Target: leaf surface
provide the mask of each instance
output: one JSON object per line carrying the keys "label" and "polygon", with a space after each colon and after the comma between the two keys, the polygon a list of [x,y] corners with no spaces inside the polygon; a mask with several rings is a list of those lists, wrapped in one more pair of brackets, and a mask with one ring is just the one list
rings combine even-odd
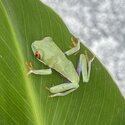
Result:
{"label": "leaf surface", "polygon": [[[41,2],[37,0],[0,0],[0,124],[3,125],[125,125],[125,101],[118,88],[113,80],[110,75],[97,58],[92,64],[92,69],[90,81],[86,84],[82,82],[82,78],[80,78],[80,87],[74,92],[68,95],[63,97],[49,98],[48,95],[50,94],[45,88],[46,86],[49,87],[68,81],[57,72],[53,70],[53,74],[46,76],[34,75],[26,76],[27,68],[24,63],[31,61],[34,68],[39,69],[48,68],[34,58],[31,48],[31,43],[36,40],[39,40],[47,36],[51,36],[55,42],[64,52],[69,49],[69,46],[71,46],[71,40],[72,35],[69,31],[66,26],[57,14],[52,10]],[[87,50],[90,58],[94,55],[83,45],[81,45],[81,49],[79,53],[75,56],[66,57],[73,62],[76,69],[77,67],[78,61],[80,53],[84,53],[84,50]]]}

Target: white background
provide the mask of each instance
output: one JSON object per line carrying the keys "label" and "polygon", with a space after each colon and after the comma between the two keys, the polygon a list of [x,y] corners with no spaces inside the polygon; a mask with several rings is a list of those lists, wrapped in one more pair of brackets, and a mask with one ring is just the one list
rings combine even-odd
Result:
{"label": "white background", "polygon": [[100,59],[111,73],[119,87],[122,93],[125,95],[125,1],[123,0],[41,0],[45,3],[53,8],[62,18],[67,25],[71,32],[82,39],[83,41],[87,41],[85,43]]}

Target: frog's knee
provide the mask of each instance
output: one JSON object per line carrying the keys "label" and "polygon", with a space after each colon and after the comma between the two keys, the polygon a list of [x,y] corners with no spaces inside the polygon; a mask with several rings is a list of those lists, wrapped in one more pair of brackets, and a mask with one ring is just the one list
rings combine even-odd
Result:
{"label": "frog's knee", "polygon": [[74,84],[74,88],[77,89],[79,86],[79,84]]}

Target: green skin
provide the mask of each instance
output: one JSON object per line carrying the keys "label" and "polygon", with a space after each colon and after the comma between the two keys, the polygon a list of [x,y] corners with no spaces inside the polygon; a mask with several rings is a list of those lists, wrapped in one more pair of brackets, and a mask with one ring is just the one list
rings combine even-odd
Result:
{"label": "green skin", "polygon": [[53,69],[60,73],[61,74],[71,82],[67,83],[63,83],[59,85],[54,86],[50,88],[46,88],[53,94],[48,97],[63,96],[64,96],[72,92],[78,88],[79,87],[80,75],[82,71],[83,82],[88,82],[90,77],[91,66],[91,62],[94,60],[94,56],[90,61],[87,60],[87,56],[83,54],[80,55],[79,63],[77,71],[77,73],[71,61],[67,59],[66,55],[68,56],[76,52],[80,49],[80,41],[79,39],[77,45],[73,48],[69,50],[64,53],[61,50],[55,43],[52,39],[51,37],[46,37],[42,40],[36,41],[32,43],[31,47],[34,54],[38,60],[49,67],[49,69],[36,70],[32,69],[30,69],[29,73],[28,71],[28,75],[32,73],[42,75],[47,75],[52,74],[52,70],[50,69]]}

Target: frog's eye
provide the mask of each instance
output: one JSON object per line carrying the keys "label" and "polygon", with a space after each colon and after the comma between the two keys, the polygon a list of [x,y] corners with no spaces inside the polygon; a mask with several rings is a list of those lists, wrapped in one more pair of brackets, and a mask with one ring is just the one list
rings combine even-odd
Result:
{"label": "frog's eye", "polygon": [[37,51],[36,50],[35,56],[39,59],[40,59],[40,53]]}

